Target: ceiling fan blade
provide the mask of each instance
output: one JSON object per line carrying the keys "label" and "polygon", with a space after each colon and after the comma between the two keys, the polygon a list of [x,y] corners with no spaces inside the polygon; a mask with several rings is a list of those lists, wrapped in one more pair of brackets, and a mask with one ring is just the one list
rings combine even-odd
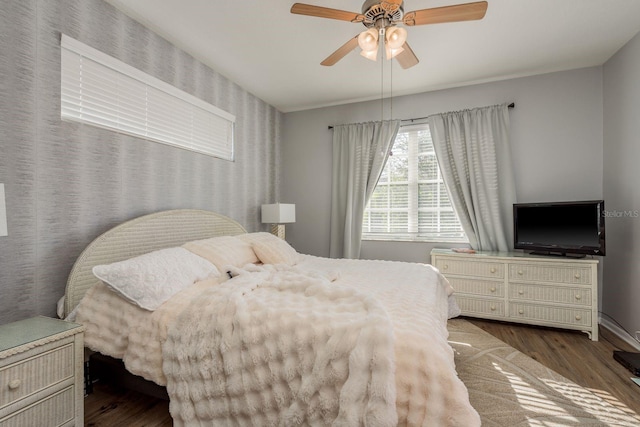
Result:
{"label": "ceiling fan blade", "polygon": [[409,26],[442,23],[463,21],[476,20],[482,19],[485,15],[488,5],[486,1],[476,2],[435,8],[425,9],[405,13],[403,20],[404,24]]}
{"label": "ceiling fan blade", "polygon": [[329,56],[323,61],[322,60],[321,65],[328,66],[332,66],[353,50],[358,46],[358,36],[351,39],[339,48]]}
{"label": "ceiling fan blade", "polygon": [[415,54],[406,41],[401,48],[405,49],[395,57],[397,61],[403,69],[407,69],[415,65],[417,65],[419,61]]}
{"label": "ceiling fan blade", "polygon": [[325,18],[341,20],[352,22],[361,22],[364,20],[364,16],[357,13],[311,5],[299,3],[294,3],[290,11],[291,13],[296,14]]}

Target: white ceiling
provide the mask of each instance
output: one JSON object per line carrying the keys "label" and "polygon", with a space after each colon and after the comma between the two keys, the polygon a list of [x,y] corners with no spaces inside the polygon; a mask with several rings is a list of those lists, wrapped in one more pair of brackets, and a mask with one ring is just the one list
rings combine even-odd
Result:
{"label": "white ceiling", "polygon": [[[394,96],[556,71],[601,65],[640,30],[640,0],[488,0],[489,6],[484,20],[408,27],[408,42],[420,60],[419,64],[406,71],[388,61],[372,62],[360,56],[356,49],[332,67],[321,66],[320,62],[349,39],[364,29],[362,24],[292,14],[288,11],[296,0],[105,0],[117,8],[255,95],[284,112],[380,98],[382,83],[388,94],[391,87]],[[305,3],[361,13],[362,0],[301,0]],[[470,0],[405,0],[405,11],[469,2]]]}

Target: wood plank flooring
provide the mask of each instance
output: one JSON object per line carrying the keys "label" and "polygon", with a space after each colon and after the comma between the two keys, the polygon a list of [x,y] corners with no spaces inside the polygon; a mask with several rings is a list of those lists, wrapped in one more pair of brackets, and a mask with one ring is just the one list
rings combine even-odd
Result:
{"label": "wood plank flooring", "polygon": [[[590,390],[600,397],[623,410],[640,414],[640,388],[630,380],[631,373],[617,363],[612,357],[613,349],[619,349],[633,351],[628,345],[604,328],[600,327],[600,342],[591,342],[584,333],[473,319],[467,319],[472,323],[576,383]],[[94,393],[85,398],[85,426],[108,426],[159,427],[172,425],[168,401],[96,383],[94,387]]]}
{"label": "wood plank flooring", "polygon": [[632,373],[613,359],[613,350],[636,351],[606,328],[599,327],[600,336],[598,343],[588,339],[586,334],[581,332],[512,324],[485,320],[466,318],[470,322],[579,385],[589,390],[604,400],[624,410],[640,414],[640,387],[630,380]]}
{"label": "wood plank flooring", "polygon": [[116,388],[99,382],[94,384],[93,393],[85,397],[85,427],[112,427],[116,426],[139,427],[161,427],[173,425],[169,410],[169,401],[156,398],[132,391]]}

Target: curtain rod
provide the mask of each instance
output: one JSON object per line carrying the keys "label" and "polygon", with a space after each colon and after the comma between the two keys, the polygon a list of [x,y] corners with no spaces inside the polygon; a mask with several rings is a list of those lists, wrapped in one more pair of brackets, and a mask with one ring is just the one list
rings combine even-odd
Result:
{"label": "curtain rod", "polygon": [[[407,121],[411,122],[419,120],[427,119],[429,116],[425,117],[415,118],[407,119],[403,119],[400,121],[404,122],[408,122]],[[508,105],[508,108],[513,108],[515,107],[515,103],[513,102]],[[331,130],[335,127],[333,126],[328,126],[328,129]]]}

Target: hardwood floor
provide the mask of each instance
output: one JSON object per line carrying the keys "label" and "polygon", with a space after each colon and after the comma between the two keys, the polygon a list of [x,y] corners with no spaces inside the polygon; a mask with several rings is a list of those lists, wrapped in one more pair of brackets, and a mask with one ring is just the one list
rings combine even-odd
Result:
{"label": "hardwood floor", "polygon": [[117,388],[98,382],[93,386],[93,393],[85,397],[85,427],[111,427],[116,426],[139,427],[161,427],[173,425],[169,410],[169,401],[152,397],[128,390]]}
{"label": "hardwood floor", "polygon": [[632,373],[613,359],[613,350],[636,351],[604,327],[599,328],[600,335],[598,343],[588,339],[586,334],[581,332],[512,324],[485,320],[466,318],[470,322],[579,385],[589,390],[604,400],[624,410],[640,414],[640,387],[630,380]]}
{"label": "hardwood floor", "polygon": [[[473,319],[467,319],[472,323],[576,383],[588,389],[603,399],[625,411],[640,414],[640,388],[630,380],[631,373],[615,361],[612,356],[613,350],[619,349],[633,351],[628,345],[604,328],[600,328],[600,342],[591,342],[584,333]],[[126,391],[96,382],[94,392],[85,399],[85,426],[115,426],[156,427],[172,425],[168,401],[147,396],[131,391]]]}

